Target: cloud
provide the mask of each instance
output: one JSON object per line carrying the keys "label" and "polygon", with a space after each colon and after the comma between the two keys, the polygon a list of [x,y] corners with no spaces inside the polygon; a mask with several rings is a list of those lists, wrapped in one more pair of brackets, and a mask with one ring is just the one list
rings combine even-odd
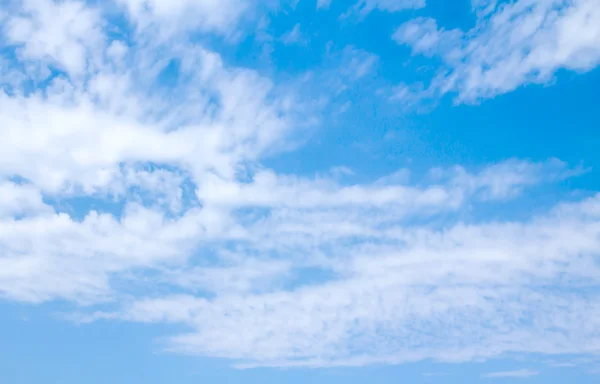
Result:
{"label": "cloud", "polygon": [[437,23],[434,19],[428,18],[418,18],[405,23],[397,29],[392,36],[394,40],[401,44],[406,44],[411,46],[414,54],[422,54],[428,56],[432,56],[441,50],[447,52],[452,50],[453,46],[461,43],[462,33],[458,30],[454,30],[448,31],[438,28]]}
{"label": "cloud", "polygon": [[252,12],[254,5],[254,1],[250,0],[235,1],[231,0],[177,0],[173,1],[161,0],[117,0],[128,12],[129,16],[138,28],[146,28],[152,24],[160,26],[167,33],[173,33],[188,29],[227,35],[234,33],[242,18]]}
{"label": "cloud", "polygon": [[[177,352],[221,357],[240,361],[242,366],[324,366],[396,363],[426,359],[454,362],[493,357],[508,353],[542,353],[549,354],[594,353],[600,345],[596,330],[600,301],[596,295],[579,290],[585,287],[593,287],[600,274],[593,261],[600,248],[599,218],[590,207],[598,207],[600,199],[596,196],[585,201],[560,205],[544,216],[525,222],[496,222],[467,225],[459,222],[437,229],[426,226],[406,227],[361,215],[355,218],[365,229],[336,236],[321,215],[321,226],[315,226],[315,219],[295,224],[292,232],[283,232],[291,217],[278,215],[280,223],[262,222],[265,233],[258,227],[248,228],[255,243],[236,248],[237,252],[267,254],[274,248],[273,255],[300,265],[308,263],[331,270],[333,278],[302,287],[250,293],[245,288],[238,293],[208,298],[185,295],[136,300],[115,312],[90,314],[82,317],[83,321],[106,318],[142,322],[173,322],[187,325],[191,332],[171,337],[165,348]],[[340,217],[334,220],[339,230],[354,220],[346,213],[344,222]]]}
{"label": "cloud", "polygon": [[[7,131],[0,147],[5,159],[0,165],[0,175],[8,177],[16,174],[39,187],[42,192],[51,194],[81,191],[86,194],[107,192],[124,181],[123,164],[133,165],[139,163],[170,164],[187,172],[197,174],[209,169],[220,175],[233,175],[238,162],[251,161],[265,151],[274,149],[276,142],[283,138],[289,127],[287,117],[291,99],[277,91],[269,79],[261,77],[254,71],[227,67],[216,53],[177,40],[167,44],[149,45],[146,34],[134,35],[140,42],[135,49],[124,41],[107,39],[104,32],[91,27],[94,13],[79,3],[52,3],[52,7],[66,7],[77,11],[77,28],[52,28],[53,33],[47,33],[47,23],[37,21],[41,12],[15,12],[7,24],[10,46],[16,50],[19,64],[26,65],[33,61],[52,67],[58,63],[67,73],[55,72],[48,77],[31,79],[43,85],[32,91],[22,94],[23,87],[13,88],[16,94],[2,93],[0,111]],[[81,46],[77,57],[65,57],[62,51],[51,47],[64,47],[68,39]],[[29,23],[33,29],[21,40],[17,39],[14,24]],[[23,68],[16,68],[25,79],[33,76]],[[42,18],[47,19],[60,9],[49,9]],[[83,36],[90,37],[89,44],[83,49]],[[38,43],[36,35],[53,41]],[[164,86],[164,81],[172,82],[171,87]],[[94,39],[94,33],[103,37]]]}
{"label": "cloud", "polygon": [[0,218],[33,214],[37,214],[50,211],[50,208],[43,201],[42,194],[34,187],[30,185],[17,183],[5,180],[0,182],[0,194],[3,198],[0,204]]}
{"label": "cloud", "polygon": [[[2,78],[19,79],[0,91],[0,117],[2,124],[0,175],[0,224],[2,228],[0,266],[0,295],[5,298],[34,302],[63,299],[86,303],[113,300],[118,293],[111,288],[111,277],[138,268],[156,268],[182,263],[199,242],[235,229],[236,224],[229,222],[230,213],[204,206],[194,197],[194,190],[206,174],[213,174],[226,181],[236,177],[242,164],[254,162],[267,151],[277,150],[277,144],[291,130],[291,96],[254,71],[225,65],[219,55],[175,36],[153,41],[153,32],[145,28],[134,29],[128,39],[108,31],[103,10],[76,1],[58,2],[39,0],[12,3],[2,30],[6,46]],[[145,12],[168,12],[155,1]],[[30,70],[33,64],[44,67],[46,71]],[[204,7],[215,6],[206,2],[192,6]],[[98,202],[101,208],[92,208]]]}
{"label": "cloud", "polygon": [[207,176],[204,182],[196,189],[197,197],[202,201],[219,206],[238,206],[308,208],[314,208],[356,206],[389,206],[394,205],[412,207],[420,214],[428,207],[445,209],[461,206],[466,199],[474,197],[484,200],[501,200],[516,196],[526,187],[541,183],[558,181],[580,174],[584,170],[568,168],[566,164],[558,160],[554,159],[544,163],[532,163],[524,161],[512,160],[492,165],[475,174],[471,173],[459,166],[448,169],[433,168],[428,175],[436,184],[418,187],[386,182],[395,180],[386,177],[380,180],[374,185],[341,185],[328,178],[318,178],[309,180],[292,176],[278,175],[268,170],[262,170],[255,173],[251,182],[245,183],[224,180],[215,175]]}
{"label": "cloud", "polygon": [[417,9],[425,7],[426,1],[424,0],[361,0],[353,7],[353,11],[362,16],[366,15],[374,10],[389,12],[396,12],[408,9]]}
{"label": "cloud", "polygon": [[531,370],[525,369],[510,371],[496,372],[488,373],[483,375],[482,377],[487,378],[527,378],[539,375],[539,372]]}
{"label": "cloud", "polygon": [[[419,187],[391,184],[385,179],[370,186],[342,186],[332,179],[305,180],[294,177],[282,177],[269,172],[258,172],[250,183],[233,182],[204,173],[202,182],[196,181],[196,196],[202,206],[193,203],[179,216],[184,204],[181,176],[164,170],[123,170],[124,185],[113,193],[125,200],[125,207],[120,219],[108,213],[89,212],[79,221],[43,202],[41,191],[29,184],[8,183],[1,189],[8,198],[5,214],[29,214],[21,219],[5,217],[0,223],[3,228],[0,242],[6,250],[1,261],[4,272],[0,274],[4,296],[34,302],[62,298],[85,302],[108,300],[115,294],[109,284],[110,276],[123,273],[133,268],[168,269],[163,273],[170,284],[219,292],[224,290],[253,291],[258,284],[270,287],[269,279],[278,281],[289,274],[295,259],[301,267],[324,263],[307,256],[321,247],[336,247],[351,238],[362,242],[382,236],[379,228],[417,216],[423,218],[457,210],[472,199],[494,200],[512,197],[539,175],[548,175],[559,163],[526,166],[518,162],[487,168],[474,176],[459,168],[447,174],[441,169],[434,172],[441,184]],[[230,251],[240,255],[232,259],[224,254],[230,246],[223,247],[218,254],[226,259],[225,264],[197,268],[187,265],[186,261],[198,248],[237,243]],[[530,174],[524,178],[508,177],[515,171],[525,173],[525,168]],[[288,261],[272,260],[268,255],[292,258]],[[263,257],[253,263],[245,258],[251,255]],[[81,280],[67,279],[75,272]],[[69,284],[52,283],[57,279]],[[242,208],[246,213],[235,213]],[[261,213],[266,208],[270,214]]]}
{"label": "cloud", "polygon": [[378,62],[379,58],[374,54],[351,46],[347,46],[342,50],[340,60],[341,58],[341,72],[345,75],[354,80],[357,80],[367,75],[374,69]]}
{"label": "cloud", "polygon": [[332,0],[317,0],[317,9],[327,9],[330,5]]}
{"label": "cloud", "polygon": [[338,115],[348,110],[352,105],[351,97],[365,86],[369,86],[370,80],[376,77],[380,62],[379,57],[371,52],[349,45],[338,48],[333,41],[326,43],[326,51],[318,68],[311,69],[303,73],[302,77],[293,82],[292,88],[299,92],[303,100],[312,100],[313,111],[320,111],[314,114],[318,119],[316,124],[322,124],[329,117]]}
{"label": "cloud", "polygon": [[[63,299],[87,303],[110,300],[113,293],[109,283],[111,275],[139,267],[149,268],[156,263],[167,263],[181,261],[196,242],[216,229],[217,222],[206,212],[191,210],[177,220],[167,219],[159,212],[130,203],[120,220],[107,213],[89,212],[81,222],[64,213],[52,213],[28,217],[20,220],[2,219],[0,223],[2,230],[0,241],[3,251],[0,261],[0,296],[21,301],[39,302],[57,299]],[[209,223],[211,228],[208,232],[205,226]]]}
{"label": "cloud", "polygon": [[215,267],[200,267],[186,268],[179,270],[166,270],[164,274],[164,283],[179,286],[195,292],[208,292],[220,295],[229,294],[252,293],[281,289],[285,282],[293,272],[293,264],[286,261],[252,259],[244,255],[229,254],[223,257],[227,260],[223,266]]}
{"label": "cloud", "polygon": [[15,44],[18,48],[17,54],[25,59],[39,60],[50,59],[49,64],[58,66],[74,77],[82,76],[87,69],[94,66],[94,62],[97,58],[98,50],[102,45],[102,17],[97,9],[86,7],[82,2],[70,1],[58,3],[48,0],[25,0],[18,12],[12,13],[3,27],[8,44]]}
{"label": "cloud", "polygon": [[281,40],[285,45],[301,44],[304,42],[304,38],[301,31],[300,26],[300,24],[298,23],[288,32],[283,35],[282,34]]}
{"label": "cloud", "polygon": [[450,374],[442,372],[425,372],[427,373],[423,373],[422,376],[427,377],[442,377],[449,376]]}
{"label": "cloud", "polygon": [[408,22],[400,27],[392,36],[397,42],[411,46],[414,54],[437,55],[443,59],[442,73],[433,78],[428,86],[421,93],[430,98],[450,93],[457,94],[457,102],[471,102],[509,92],[524,84],[548,82],[560,68],[580,72],[592,70],[600,61],[600,12],[596,0],[579,0],[567,2],[556,0],[521,0],[497,6],[495,1],[473,3],[478,19],[475,26],[470,31],[448,30],[438,27],[435,19],[419,18]]}

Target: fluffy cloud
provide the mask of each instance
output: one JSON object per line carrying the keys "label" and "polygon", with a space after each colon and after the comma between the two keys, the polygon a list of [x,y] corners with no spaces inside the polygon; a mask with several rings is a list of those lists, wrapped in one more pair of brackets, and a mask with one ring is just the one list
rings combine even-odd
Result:
{"label": "fluffy cloud", "polygon": [[[110,276],[137,268],[152,268],[184,260],[199,242],[235,231],[236,224],[229,221],[230,212],[202,205],[194,196],[194,189],[206,179],[214,176],[226,181],[235,180],[244,163],[256,161],[265,151],[273,150],[290,129],[291,99],[254,71],[227,67],[217,54],[179,39],[152,41],[152,33],[144,29],[133,30],[131,38],[122,40],[110,34],[103,15],[106,10],[91,8],[78,1],[58,2],[39,0],[12,3],[3,30],[7,45],[2,53],[10,55],[1,70],[11,82],[3,84],[0,105],[3,139],[0,144],[1,240],[0,292],[3,297],[36,302],[60,298],[82,302],[109,300],[115,295],[110,286]],[[96,202],[106,207],[99,212],[90,208]],[[30,71],[30,65],[42,66],[46,71]]]}
{"label": "fluffy cloud", "polygon": [[561,0],[520,0],[499,5],[494,1],[477,1],[473,4],[478,16],[477,24],[470,31],[448,30],[438,27],[435,20],[426,18],[415,19],[401,26],[392,37],[398,42],[412,46],[414,54],[439,55],[444,61],[443,73],[433,79],[427,88],[421,91],[423,97],[434,97],[439,94],[456,93],[458,102],[471,102],[511,91],[524,84],[547,82],[560,68],[575,71],[587,71],[595,67],[600,61],[600,8],[597,0],[578,0],[565,2]]}
{"label": "fluffy cloud", "polygon": [[119,222],[112,214],[91,212],[80,222],[64,213],[54,213],[29,217],[20,220],[4,219],[0,221],[2,253],[0,260],[0,296],[21,301],[38,302],[56,299],[64,299],[87,303],[110,300],[112,294],[110,286],[110,274],[121,272],[138,267],[151,267],[154,262],[179,260],[188,253],[192,244],[206,234],[205,223],[214,221],[204,213],[190,211],[179,220],[166,220],[161,213],[131,204]]}
{"label": "fluffy cloud", "polygon": [[[288,127],[287,116],[290,112],[291,99],[277,92],[270,81],[249,70],[227,68],[215,53],[178,41],[148,45],[145,34],[138,36],[140,47],[131,50],[125,42],[118,40],[109,41],[98,29],[97,14],[76,2],[55,3],[43,1],[34,13],[27,8],[38,3],[27,2],[15,16],[9,16],[5,32],[9,37],[9,48],[14,49],[23,66],[35,60],[50,69],[42,79],[33,77],[23,68],[9,68],[41,85],[30,92],[24,85],[0,95],[0,112],[2,116],[5,138],[0,146],[4,161],[0,164],[0,176],[18,175],[38,186],[43,192],[52,194],[80,190],[87,194],[109,190],[123,179],[122,165],[150,162],[157,164],[169,164],[197,174],[209,169],[220,175],[230,177],[236,172],[236,163],[255,159],[282,138]],[[59,13],[69,20],[64,28],[47,27],[54,13]],[[14,31],[23,29],[18,24],[29,24],[28,33]],[[79,52],[76,56],[64,56],[63,48],[70,53]],[[56,30],[54,34],[47,33],[46,28]],[[85,35],[87,49],[82,48]],[[37,41],[42,37],[53,41]],[[71,13],[61,11],[68,8]]]}

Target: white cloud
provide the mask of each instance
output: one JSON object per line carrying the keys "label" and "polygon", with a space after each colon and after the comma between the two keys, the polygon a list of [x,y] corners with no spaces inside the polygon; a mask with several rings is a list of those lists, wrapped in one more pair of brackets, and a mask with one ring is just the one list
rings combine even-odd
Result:
{"label": "white cloud", "polygon": [[189,33],[205,33],[223,37],[230,41],[235,41],[261,23],[268,14],[277,12],[282,9],[294,9],[299,0],[283,0],[279,1],[271,0],[116,0],[126,11],[130,20],[138,30],[153,34],[153,38],[161,39],[175,35]]}
{"label": "white cloud", "polygon": [[292,263],[287,261],[267,260],[258,260],[249,258],[247,254],[241,255],[226,255],[226,264],[218,267],[202,267],[186,268],[179,270],[169,270],[164,273],[165,284],[173,284],[193,291],[205,291],[214,293],[219,295],[247,293],[254,293],[264,291],[270,291],[281,288],[287,278],[291,275]]}
{"label": "white cloud", "polygon": [[[0,92],[0,114],[2,139],[0,143],[0,225],[3,229],[0,238],[0,295],[6,298],[36,302],[57,299],[91,302],[115,298],[110,283],[112,276],[138,268],[156,268],[183,262],[198,243],[222,236],[235,236],[235,223],[229,221],[230,213],[200,205],[193,196],[193,189],[210,173],[229,181],[248,163],[252,163],[267,151],[277,150],[277,144],[290,129],[291,100],[268,80],[249,70],[227,67],[216,54],[178,38],[166,41],[153,41],[152,33],[142,28],[132,32],[135,44],[109,39],[105,34],[102,12],[77,1],[59,2],[41,1],[14,2],[2,31],[9,48],[17,49],[17,60],[5,59],[10,65],[0,78],[17,74],[40,84],[37,89],[28,91],[17,82]],[[117,201],[125,207],[123,212],[97,213],[84,205],[73,217],[67,213],[71,198]],[[38,77],[40,72],[28,70],[31,63],[59,67],[64,73]],[[162,76],[170,76],[171,86],[164,87]],[[184,197],[185,183],[189,184],[190,196]],[[23,182],[12,182],[15,176]]]}
{"label": "white cloud", "polygon": [[393,39],[402,44],[407,44],[411,46],[414,53],[429,56],[433,55],[441,50],[445,52],[451,51],[454,45],[460,44],[463,33],[457,30],[447,31],[438,28],[437,23],[434,19],[426,18],[418,18],[405,23],[397,29],[393,35]]}
{"label": "white cloud", "polygon": [[[340,186],[332,179],[303,180],[293,177],[281,177],[269,172],[257,173],[251,183],[228,182],[208,174],[196,181],[198,198],[203,207],[196,205],[186,210],[181,217],[168,218],[166,213],[182,211],[181,176],[160,169],[155,171],[122,169],[123,184],[112,184],[111,195],[127,197],[129,202],[121,218],[91,212],[80,222],[63,213],[55,214],[53,208],[41,201],[41,192],[33,186],[9,183],[1,190],[8,204],[2,209],[6,216],[0,223],[3,228],[0,243],[7,250],[1,260],[3,272],[0,276],[5,297],[34,302],[60,298],[89,302],[111,298],[110,276],[121,274],[133,268],[167,269],[164,273],[169,283],[193,289],[248,291],[255,291],[259,285],[269,289],[272,281],[280,281],[295,266],[326,265],[329,269],[338,255],[323,253],[320,247],[338,248],[353,238],[361,243],[394,236],[390,225],[414,216],[422,218],[458,209],[469,200],[514,197],[516,192],[533,181],[506,175],[521,172],[533,180],[561,165],[553,161],[544,166],[513,162],[486,169],[474,176],[459,168],[446,175],[445,171],[435,171],[440,184],[420,187],[389,184],[386,180],[368,186]],[[241,255],[220,265],[197,268],[189,266],[186,260],[204,247],[213,244],[231,244],[237,242],[234,250]],[[243,259],[251,255],[261,256],[263,261],[252,262]],[[140,188],[143,194],[131,196],[130,187]],[[29,214],[21,219],[14,219],[7,215]],[[81,280],[69,280],[71,273],[76,273]],[[338,252],[348,255],[349,250],[342,247]],[[239,209],[246,209],[246,214],[234,213]],[[227,246],[218,253],[224,258]],[[260,209],[267,209],[271,212],[265,216]],[[150,208],[143,208],[140,204],[149,203]],[[279,255],[275,261],[268,255]],[[69,283],[56,284],[55,279]],[[290,257],[283,263],[280,257]]]}
{"label": "white cloud", "polygon": [[476,12],[480,16],[484,16],[488,15],[494,11],[498,5],[498,0],[471,0],[472,10]]}
{"label": "white cloud", "polygon": [[8,42],[19,46],[19,53],[23,58],[46,61],[50,59],[48,64],[56,65],[73,76],[82,76],[89,67],[93,68],[99,58],[97,49],[101,46],[103,38],[101,31],[103,21],[98,11],[78,1],[67,1],[58,3],[51,0],[24,0],[19,12],[10,16],[3,27]]}
{"label": "white cloud", "polygon": [[251,182],[241,183],[231,180],[225,180],[215,175],[207,175],[197,190],[197,197],[202,201],[219,206],[291,207],[296,208],[343,207],[347,206],[380,207],[401,206],[407,209],[413,209],[419,214],[423,214],[423,210],[429,208],[451,209],[460,207],[465,200],[473,196],[486,200],[505,199],[519,194],[525,187],[543,182],[557,181],[582,173],[581,169],[570,169],[563,163],[555,159],[544,163],[531,163],[523,161],[513,160],[493,165],[473,175],[460,166],[447,169],[433,169],[430,173],[430,177],[439,183],[417,187],[385,182],[394,179],[385,178],[372,185],[340,185],[330,178],[320,178],[309,180],[291,176],[279,175],[267,170],[256,172]]}
{"label": "white cloud", "polygon": [[378,62],[379,58],[374,54],[351,46],[346,46],[341,53],[341,67],[340,69],[343,74],[354,80],[357,80],[369,74],[374,69]]}
{"label": "white cloud", "polygon": [[[96,63],[85,82],[78,81],[78,74],[54,77],[46,88],[27,95],[14,96],[4,93],[0,95],[0,113],[5,127],[0,148],[5,160],[0,163],[0,175],[7,177],[16,174],[38,186],[45,194],[81,190],[87,194],[111,189],[113,184],[124,177],[120,165],[151,162],[176,166],[196,175],[209,169],[224,177],[232,177],[240,161],[252,161],[265,151],[275,149],[275,144],[283,138],[289,127],[287,115],[292,112],[290,99],[276,90],[270,81],[249,70],[225,67],[218,55],[208,51],[174,42],[166,46],[150,47],[143,45],[127,55],[133,66],[124,67],[115,61],[114,53],[125,54],[122,43],[113,41],[100,46],[97,51],[90,52],[86,60],[102,56],[103,49],[114,54]],[[170,74],[176,83],[174,89],[160,88],[160,77],[171,63],[178,63],[177,73]],[[62,59],[61,53],[48,51],[38,57],[48,64]],[[34,34],[44,34],[42,29]]]}
{"label": "white cloud", "polygon": [[104,301],[112,298],[113,293],[109,282],[111,275],[138,267],[150,268],[158,263],[175,263],[183,261],[199,241],[218,235],[220,228],[226,226],[221,217],[216,217],[208,211],[191,210],[179,219],[168,219],[160,212],[130,203],[120,221],[110,214],[91,212],[80,222],[63,213],[57,214],[53,213],[27,217],[19,220],[9,219],[0,220],[0,244],[3,251],[0,260],[0,296],[22,301],[37,302],[59,299],[87,302]]}
{"label": "white cloud", "polygon": [[145,28],[152,24],[157,24],[168,33],[172,33],[187,29],[218,33],[227,35],[235,32],[236,28],[241,20],[247,13],[252,11],[255,2],[251,0],[118,0],[118,2],[125,6],[132,20],[141,28]]}
{"label": "white cloud", "polygon": [[457,93],[459,102],[471,102],[511,91],[524,84],[548,82],[560,68],[575,71],[587,71],[597,66],[600,61],[600,10],[597,0],[576,0],[567,2],[560,0],[519,0],[498,6],[493,2],[474,2],[474,8],[478,13],[477,25],[468,32],[454,30],[448,31],[438,27],[434,20],[421,18],[409,22],[398,29],[393,37],[400,43],[411,45],[415,54],[440,55],[445,62],[445,73],[433,79],[427,89],[422,92],[433,98],[436,94]]}
{"label": "white cloud", "polygon": [[335,50],[331,42],[327,48],[327,53],[321,70],[317,71],[309,72],[303,85],[304,87],[313,88],[320,86],[325,86],[328,91],[327,93],[320,92],[319,97],[325,98],[326,104],[354,88],[359,82],[375,76],[376,70],[379,63],[379,57],[373,53],[351,46],[346,46],[339,50]]}
{"label": "white cloud", "polygon": [[[283,232],[293,216],[278,216],[278,222],[259,222],[267,231],[253,225],[247,228],[254,242],[237,250],[268,255],[267,247],[273,247],[276,260],[282,257],[300,266],[308,262],[330,270],[334,278],[304,287],[251,293],[245,285],[239,291],[209,299],[185,295],[137,300],[116,313],[94,313],[81,319],[117,318],[142,322],[163,321],[186,324],[191,332],[171,337],[167,348],[174,351],[240,360],[243,366],[312,366],[361,365],[375,363],[398,363],[429,358],[453,362],[492,357],[508,353],[543,353],[548,354],[595,353],[600,347],[597,321],[600,301],[595,294],[578,293],[580,288],[593,287],[600,274],[593,258],[600,252],[600,218],[596,214],[600,200],[597,196],[581,202],[561,205],[546,215],[527,222],[503,222],[466,225],[459,222],[439,229],[426,226],[406,227],[396,222],[383,222],[363,214],[353,217],[347,211],[335,220],[337,230],[352,222],[363,226],[363,230],[341,237],[332,236],[334,228],[315,224],[324,223],[325,211],[303,223],[296,221],[291,232]],[[240,274],[237,267],[230,272]]]}
{"label": "white cloud", "polygon": [[0,217],[8,217],[42,213],[45,211],[49,211],[49,207],[44,204],[41,193],[33,186],[25,184],[19,184],[14,182],[3,180],[5,181],[0,180],[0,195],[2,198],[0,201]]}
{"label": "white cloud", "polygon": [[331,41],[326,46],[326,52],[318,69],[309,70],[294,82],[293,88],[299,91],[304,100],[312,100],[312,108],[328,115],[335,115],[344,112],[353,105],[347,98],[362,85],[369,84],[369,80],[376,77],[380,59],[377,55],[362,49],[349,45],[339,48]]}
{"label": "white cloud", "polygon": [[305,41],[302,33],[300,28],[300,24],[298,23],[288,32],[283,35],[282,34],[281,40],[284,44],[289,45],[300,44],[305,43]]}
{"label": "white cloud", "polygon": [[539,372],[533,370],[525,369],[510,371],[496,372],[488,373],[483,375],[484,378],[527,378],[539,375]]}
{"label": "white cloud", "polygon": [[358,13],[363,16],[364,16],[374,10],[377,10],[389,12],[396,12],[408,9],[417,9],[425,7],[426,1],[424,0],[360,0],[354,7],[353,11]]}
{"label": "white cloud", "polygon": [[332,0],[317,0],[317,9],[327,9],[330,5]]}
{"label": "white cloud", "polygon": [[422,376],[427,377],[442,377],[449,376],[449,374],[448,373],[440,372],[425,372],[427,373],[423,373]]}

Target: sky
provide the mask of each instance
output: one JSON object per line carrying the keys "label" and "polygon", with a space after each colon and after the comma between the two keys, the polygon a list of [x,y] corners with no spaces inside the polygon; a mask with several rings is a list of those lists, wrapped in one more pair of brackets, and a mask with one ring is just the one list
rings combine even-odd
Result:
{"label": "sky", "polygon": [[0,384],[243,383],[598,383],[600,375],[600,0],[0,0]]}

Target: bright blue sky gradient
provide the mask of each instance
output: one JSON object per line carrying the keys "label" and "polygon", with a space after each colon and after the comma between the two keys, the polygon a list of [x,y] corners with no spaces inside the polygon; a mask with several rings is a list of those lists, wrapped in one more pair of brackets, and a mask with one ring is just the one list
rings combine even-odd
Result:
{"label": "bright blue sky gradient", "polygon": [[600,372],[600,133],[600,2],[596,0],[329,0],[119,0],[103,2],[72,0],[0,0],[0,383],[282,383],[476,383],[480,382],[597,383]]}

